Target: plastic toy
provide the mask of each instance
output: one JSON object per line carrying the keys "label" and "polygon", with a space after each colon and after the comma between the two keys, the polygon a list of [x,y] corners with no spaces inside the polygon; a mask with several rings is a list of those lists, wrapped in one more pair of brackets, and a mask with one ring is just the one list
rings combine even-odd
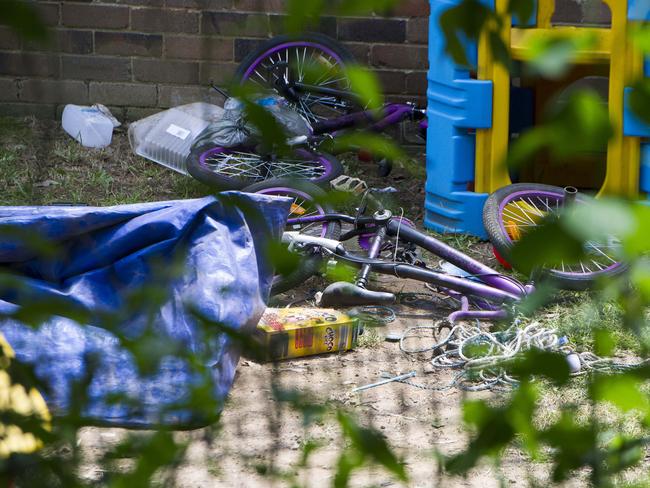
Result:
{"label": "plastic toy", "polygon": [[[635,51],[627,33],[633,22],[650,20],[650,10],[642,0],[605,0],[611,11],[611,27],[554,26],[551,22],[555,6],[554,0],[539,0],[534,17],[526,27],[515,20],[504,27],[502,37],[511,50],[514,61],[524,60],[528,56],[527,43],[532,37],[559,33],[568,37],[581,35],[588,31],[597,40],[590,48],[579,52],[574,68],[560,83],[539,82],[529,87],[515,86],[509,72],[492,58],[486,39],[467,46],[470,59],[477,67],[476,78],[468,70],[455,64],[444,52],[445,41],[439,25],[440,14],[461,0],[431,0],[429,51],[430,62],[428,96],[427,170],[425,226],[439,231],[468,233],[482,237],[487,237],[481,218],[483,205],[489,193],[512,183],[511,177],[502,163],[512,136],[522,128],[533,125],[540,112],[534,109],[579,79],[589,76],[608,76],[609,111],[616,133],[608,145],[606,157],[596,181],[557,181],[568,174],[554,174],[555,180],[534,181],[564,186],[568,184],[594,190],[599,194],[613,194],[634,197],[650,192],[650,145],[641,138],[650,136],[650,128],[634,117],[626,103],[630,84],[641,75],[650,76],[650,61]],[[486,0],[487,4],[501,12],[505,12],[508,0]],[[575,170],[580,179],[593,172]],[[526,175],[521,175],[521,179],[527,181]],[[517,110],[510,110],[511,103]]]}

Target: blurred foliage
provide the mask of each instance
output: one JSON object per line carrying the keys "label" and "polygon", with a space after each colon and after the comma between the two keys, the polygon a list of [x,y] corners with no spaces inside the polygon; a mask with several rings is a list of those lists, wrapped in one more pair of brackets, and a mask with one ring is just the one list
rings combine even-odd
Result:
{"label": "blurred foliage", "polygon": [[[532,421],[546,389],[532,379],[545,378],[555,388],[562,388],[568,380],[568,368],[563,356],[531,351],[512,366],[522,382],[509,398],[497,406],[485,400],[465,400],[463,416],[472,433],[468,448],[443,460],[446,471],[464,476],[485,457],[498,460],[508,446],[518,445],[535,460],[548,452],[555,482],[569,479],[580,469],[587,468],[593,486],[611,486],[614,476],[643,461],[648,436],[631,437],[603,425],[594,413],[587,424],[574,419],[572,404],[564,403],[561,416],[547,426],[540,427]],[[622,311],[627,327],[641,338],[648,325],[645,314],[650,303],[650,265],[647,258],[650,232],[650,207],[625,201],[604,199],[590,206],[577,206],[552,217],[522,239],[512,252],[520,269],[529,271],[559,260],[576,260],[583,254],[585,242],[617,236],[628,266],[625,273],[603,282],[594,299],[615,300]],[[93,368],[75,385],[75,407],[66,415],[56,417],[50,430],[43,428],[41,419],[12,417],[3,411],[3,420],[38,434],[47,447],[32,454],[15,455],[0,461],[0,481],[17,478],[19,486],[85,486],[93,483],[81,479],[78,470],[83,456],[76,441],[78,429],[87,424],[82,413]],[[601,100],[594,93],[576,92],[562,107],[548,114],[546,123],[523,134],[512,149],[508,163],[520,168],[542,151],[562,160],[582,152],[599,150],[612,136],[612,128]],[[408,482],[406,467],[377,430],[360,424],[351,413],[333,405],[318,403],[294,391],[273,388],[274,400],[302,414],[305,426],[325,417],[335,420],[343,440],[333,485],[346,487],[354,471],[368,464],[381,466],[400,481]],[[177,441],[169,430],[161,429],[147,435],[131,435],[104,455],[102,485],[115,487],[166,484],[186,453],[187,443]],[[207,351],[187,353],[176,343],[158,338],[150,327],[137,340],[119,332],[120,315],[98,317],[115,332],[124,348],[131,352],[141,372],[152,371],[165,355],[182,354],[205,381],[195,387],[185,407],[193,409],[204,422],[215,422],[221,405],[212,398]],[[499,33],[506,19],[478,0],[462,0],[442,14],[441,23],[450,55],[461,64],[470,65],[466,44],[485,34],[496,59],[509,68],[513,63]],[[589,399],[593,404],[607,403],[624,412],[641,411],[645,428],[650,428],[650,401],[644,388],[650,372],[647,365],[615,375],[589,375],[586,380]],[[398,4],[398,0],[288,0],[286,30],[295,34],[318,25],[322,15],[388,13]],[[533,40],[527,65],[529,72],[548,77],[562,76],[578,51],[592,41],[588,38],[573,40],[560,37]],[[47,34],[31,1],[4,0],[0,20],[27,39],[41,39]],[[265,151],[286,152],[285,135],[277,122],[254,102],[254,94],[245,87],[233,93],[243,99],[248,117],[259,128]],[[36,327],[49,315],[63,315],[85,324],[89,317],[57,302],[37,302],[25,296],[24,306],[10,317]],[[379,110],[383,101],[376,77],[359,67],[350,67],[346,74],[361,105]],[[144,305],[153,311],[163,301],[166,282],[184,270],[161,266],[164,271],[156,284],[142,289],[126,303],[124,314]],[[348,148],[367,147],[393,160],[402,157],[401,151],[380,135],[352,134],[332,142]],[[195,310],[191,311],[207,337],[217,331],[236,341],[247,353],[255,354],[256,345],[248,337],[205,319]],[[629,101],[639,118],[650,121],[650,89],[646,80],[637,81]],[[13,380],[28,387],[44,388],[30,369],[14,361],[9,369]],[[594,342],[597,352],[607,355],[616,349],[616,336],[603,329],[594,330]],[[506,10],[524,22],[533,14],[533,0],[510,0]],[[650,30],[645,24],[634,28],[633,37],[640,49],[650,51]],[[302,467],[321,446],[311,441],[303,444]],[[34,252],[52,251],[53,246],[28,238]],[[545,301],[532,298],[526,313],[531,314]],[[269,250],[279,264],[287,259],[279,248]],[[1,287],[12,287],[11,274],[0,274]],[[127,469],[118,462],[126,457],[135,461]],[[24,240],[24,236],[5,232],[5,238]],[[114,398],[116,402],[130,402],[129,398]],[[275,473],[260,466],[258,472]]]}
{"label": "blurred foliage", "polygon": [[[532,421],[545,390],[531,384],[532,377],[551,372],[554,364],[567,363],[561,358],[527,357],[528,367],[520,370],[521,386],[504,405],[494,406],[483,400],[465,401],[465,422],[475,432],[466,451],[445,459],[448,472],[465,475],[485,456],[499,459],[506,447],[519,444],[533,459],[538,457],[542,446],[550,453],[554,482],[569,480],[581,469],[587,468],[592,486],[611,486],[621,472],[646,460],[648,435],[631,437],[602,424],[594,413],[586,424],[575,420],[571,403],[563,405],[563,415],[549,426],[541,428]],[[650,304],[650,257],[650,207],[645,204],[610,198],[602,198],[587,205],[580,204],[569,206],[557,214],[549,215],[532,231],[524,235],[512,250],[511,260],[520,271],[530,273],[539,268],[580,261],[590,243],[616,241],[620,259],[626,262],[627,270],[615,277],[603,277],[599,292],[592,297],[604,304],[615,299],[623,312],[625,325],[635,334],[644,356],[649,352],[647,311]],[[605,105],[595,93],[583,90],[572,93],[567,102],[547,114],[545,123],[523,133],[510,149],[507,163],[514,168],[520,168],[534,160],[539,153],[553,160],[567,160],[582,153],[602,151],[608,140],[614,136]],[[446,50],[457,62],[467,65],[469,61],[464,46],[486,32],[496,59],[510,68],[512,62],[496,33],[507,19],[474,0],[463,0],[443,14],[441,22],[447,41]],[[646,432],[650,427],[650,399],[646,388],[649,370],[646,364],[631,371],[612,375],[594,374],[587,377],[588,399],[594,405],[605,403],[613,405],[622,412],[635,411],[641,414]],[[529,47],[529,57],[522,69],[529,74],[558,79],[565,74],[579,51],[594,41],[588,35],[570,39],[559,35],[555,37],[532,37]],[[636,115],[646,122],[650,121],[650,87],[646,78],[635,82],[629,102]],[[595,351],[607,356],[616,350],[618,336],[607,330],[599,328],[592,331]],[[546,284],[525,303],[525,313],[534,314],[555,291]],[[647,24],[635,23],[631,35],[638,48],[650,52],[650,31]],[[532,0],[509,3],[508,12],[525,19],[532,11]]]}
{"label": "blurred foliage", "polygon": [[48,36],[48,31],[41,19],[36,6],[33,2],[22,0],[3,0],[0,12],[0,23],[8,26],[18,35],[26,39],[40,41],[45,40]]}

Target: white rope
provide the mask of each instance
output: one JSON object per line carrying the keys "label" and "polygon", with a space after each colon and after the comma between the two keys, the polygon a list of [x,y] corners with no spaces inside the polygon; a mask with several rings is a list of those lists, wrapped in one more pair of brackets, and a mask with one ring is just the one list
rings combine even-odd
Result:
{"label": "white rope", "polygon": [[437,390],[444,390],[456,387],[470,391],[476,391],[495,388],[510,388],[518,385],[518,380],[508,374],[507,365],[528,350],[535,349],[571,355],[575,354],[579,360],[580,370],[570,373],[574,376],[596,371],[608,373],[636,367],[646,362],[631,364],[622,363],[606,358],[601,358],[590,352],[576,353],[567,343],[565,338],[559,336],[556,330],[542,327],[537,321],[523,327],[518,327],[517,321],[505,331],[495,332],[486,331],[477,326],[468,326],[461,324],[452,324],[448,335],[443,339],[426,346],[409,347],[408,343],[416,338],[423,339],[422,333],[426,330],[431,331],[434,336],[449,322],[442,320],[428,326],[416,326],[406,329],[400,339],[400,350],[406,354],[412,355],[430,352],[437,353],[430,362],[435,369],[461,369],[449,384],[438,386],[416,384],[409,380],[399,381],[422,389]]}

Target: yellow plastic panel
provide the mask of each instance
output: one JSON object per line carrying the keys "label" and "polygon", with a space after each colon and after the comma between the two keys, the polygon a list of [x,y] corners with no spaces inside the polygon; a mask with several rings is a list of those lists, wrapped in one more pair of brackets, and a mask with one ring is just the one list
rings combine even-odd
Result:
{"label": "yellow plastic panel", "polygon": [[[508,150],[509,130],[510,84],[510,75],[506,67],[499,63],[493,58],[486,32],[479,38],[477,78],[485,80],[492,80],[493,84],[492,117],[492,127],[488,129],[476,129],[475,183],[475,191],[480,193],[491,192],[511,183],[507,168],[503,163]],[[496,10],[504,19],[501,35],[506,45],[510,45],[511,19],[506,15],[508,0],[496,0]]]}

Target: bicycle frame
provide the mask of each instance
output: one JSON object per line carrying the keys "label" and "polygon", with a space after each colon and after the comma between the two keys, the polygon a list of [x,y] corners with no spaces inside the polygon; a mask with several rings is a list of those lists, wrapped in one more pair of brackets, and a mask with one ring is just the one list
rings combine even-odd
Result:
{"label": "bicycle frame", "polygon": [[[386,219],[374,217],[354,217],[343,214],[326,214],[302,217],[288,218],[288,225],[305,225],[330,221],[337,221],[354,224],[356,231],[347,233],[341,240],[346,240],[364,230],[364,234],[372,230],[373,235],[372,244],[367,257],[356,256],[347,252],[340,242],[334,240],[329,250],[338,258],[361,268],[360,279],[366,281],[369,271],[393,275],[399,278],[407,278],[432,284],[442,288],[446,294],[460,298],[461,309],[451,314],[448,319],[453,322],[462,319],[495,319],[504,318],[507,314],[502,305],[518,301],[534,290],[533,285],[525,285],[512,278],[506,276],[435,238],[419,231],[390,216]],[[441,258],[468,273],[471,277],[456,276],[405,263],[399,263],[377,259],[383,240],[383,236],[396,237],[402,242],[411,243]],[[476,310],[470,310],[468,297],[477,297],[499,306]],[[309,241],[309,235],[302,238]]]}

